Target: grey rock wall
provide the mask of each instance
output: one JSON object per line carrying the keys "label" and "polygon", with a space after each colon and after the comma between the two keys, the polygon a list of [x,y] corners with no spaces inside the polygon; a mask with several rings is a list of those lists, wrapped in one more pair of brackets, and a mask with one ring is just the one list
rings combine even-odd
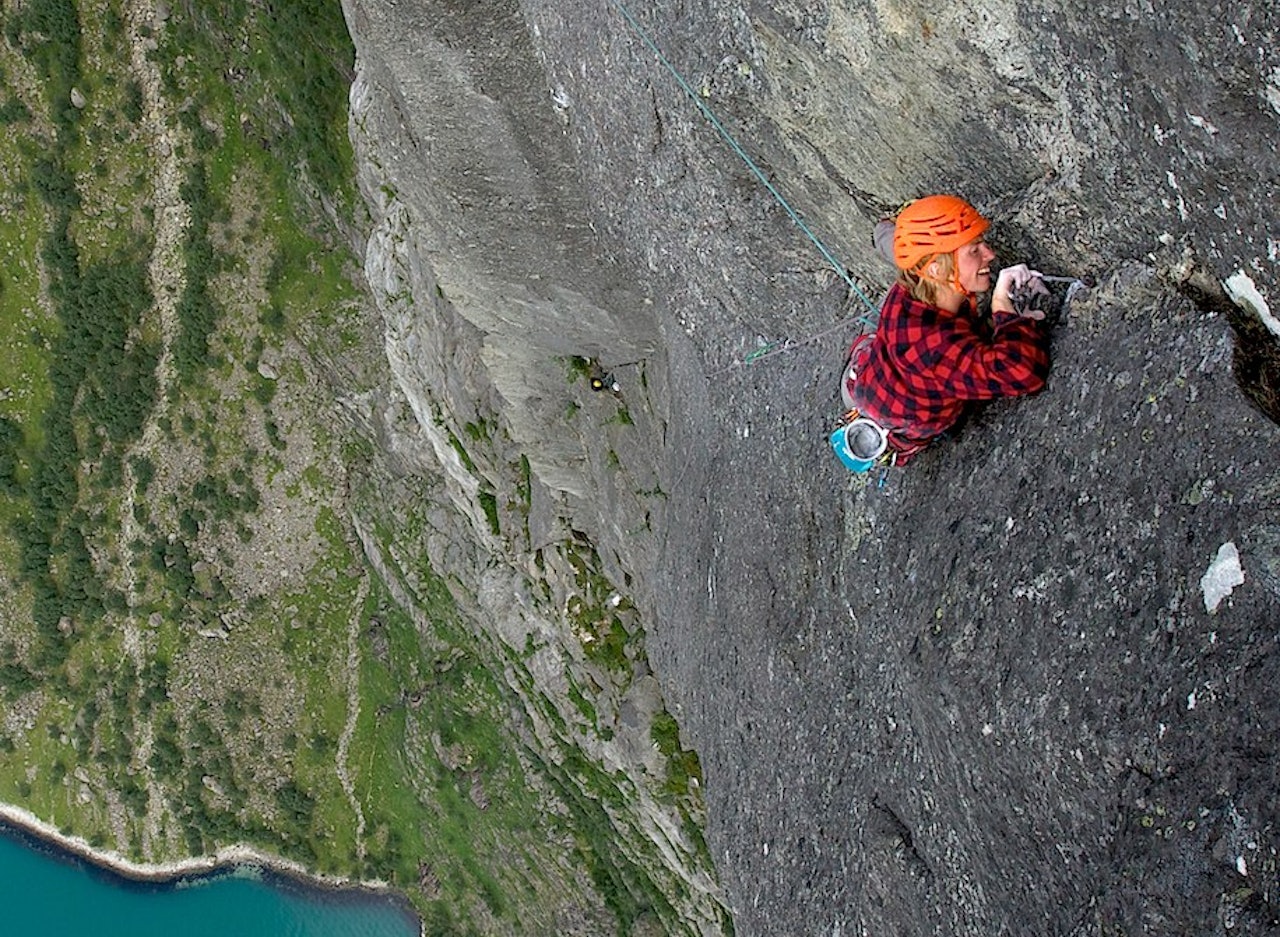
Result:
{"label": "grey rock wall", "polygon": [[[870,224],[908,198],[939,189],[964,193],[997,220],[991,238],[1006,259],[1098,279],[1056,326],[1051,384],[1037,398],[994,406],[881,486],[845,474],[826,449],[843,352],[866,311],[663,67],[615,2],[347,0],[360,74],[353,92],[353,132],[374,217],[366,271],[383,310],[393,389],[411,408],[423,464],[442,477],[458,521],[437,553],[460,578],[506,563],[502,593],[531,576],[522,553],[488,530],[476,493],[511,486],[522,453],[533,474],[530,542],[551,543],[572,528],[587,537],[642,619],[660,685],[705,768],[709,843],[724,892],[706,886],[688,859],[672,860],[708,899],[727,903],[739,934],[1269,934],[1277,931],[1277,625],[1280,621],[1280,429],[1246,400],[1233,376],[1233,317],[1261,323],[1279,306],[1276,137],[1280,126],[1280,14],[1272,4],[812,3],[665,2],[632,11],[647,34],[874,299],[892,275],[869,250]],[[446,435],[491,418],[510,442],[504,457],[468,468]],[[592,394],[564,373],[575,356],[595,358],[619,380],[620,394]],[[1244,579],[1210,611],[1216,583],[1233,580],[1227,545],[1234,545]],[[1253,305],[1241,312],[1221,304],[1222,280]],[[696,928],[714,928],[715,911],[691,901]],[[747,366],[743,356],[773,341],[784,350]],[[1253,328],[1250,353],[1272,339]]]}

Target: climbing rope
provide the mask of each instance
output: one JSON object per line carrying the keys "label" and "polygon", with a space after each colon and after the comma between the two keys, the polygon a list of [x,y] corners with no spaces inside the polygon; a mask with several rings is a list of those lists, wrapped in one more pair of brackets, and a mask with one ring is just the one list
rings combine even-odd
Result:
{"label": "climbing rope", "polygon": [[[613,0],[614,5],[639,37],[671,75],[703,115],[787,213],[792,220],[817,248],[827,262],[847,284],[852,294],[856,295],[872,314],[878,313],[878,306],[870,300],[832,253],[814,232],[696,92],[682,74],[663,53],[655,41],[621,0]],[[794,346],[791,342],[778,349],[775,344],[751,353],[743,360],[748,363]],[[874,329],[874,320],[861,316],[854,316],[837,325],[841,328],[849,322],[858,321]],[[821,336],[815,335],[804,342]],[[827,334],[834,328],[820,334]]]}
{"label": "climbing rope", "polygon": [[[858,315],[843,319],[828,328],[800,339],[788,339],[783,341],[768,343],[750,352],[742,358],[740,364],[751,364],[794,349],[844,329],[853,322],[858,321],[874,326],[874,323],[868,322],[866,317]],[[739,361],[734,364],[709,373],[707,377],[716,377],[727,373],[739,366]]]}

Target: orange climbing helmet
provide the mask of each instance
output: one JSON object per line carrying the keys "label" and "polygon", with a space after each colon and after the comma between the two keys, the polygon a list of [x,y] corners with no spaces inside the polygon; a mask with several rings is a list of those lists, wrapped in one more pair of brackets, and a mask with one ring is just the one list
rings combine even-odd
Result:
{"label": "orange climbing helmet", "polygon": [[988,229],[990,222],[966,201],[956,196],[941,194],[920,198],[908,204],[899,214],[895,224],[893,242],[894,261],[901,270],[912,271],[926,259],[935,255],[950,253],[972,242]]}

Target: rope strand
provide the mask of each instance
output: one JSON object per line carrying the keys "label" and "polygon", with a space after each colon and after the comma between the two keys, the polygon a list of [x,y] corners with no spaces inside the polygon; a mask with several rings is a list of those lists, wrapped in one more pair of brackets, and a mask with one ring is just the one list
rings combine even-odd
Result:
{"label": "rope strand", "polygon": [[858,315],[845,318],[825,329],[798,340],[787,339],[768,343],[743,356],[741,361],[709,373],[707,377],[716,377],[728,373],[742,365],[747,365],[790,351],[843,329],[853,322],[866,322],[865,317]]}
{"label": "rope strand", "polygon": [[[747,166],[765,188],[785,210],[795,224],[817,248],[827,262],[847,284],[849,288],[873,314],[878,312],[878,307],[871,301],[825,245],[705,103],[701,99],[682,74],[663,53],[657,44],[621,0],[613,0],[614,5],[644,43],[649,48],[703,115]],[[865,317],[853,317],[873,328],[875,323]],[[748,360],[756,360],[764,355],[759,355]]]}

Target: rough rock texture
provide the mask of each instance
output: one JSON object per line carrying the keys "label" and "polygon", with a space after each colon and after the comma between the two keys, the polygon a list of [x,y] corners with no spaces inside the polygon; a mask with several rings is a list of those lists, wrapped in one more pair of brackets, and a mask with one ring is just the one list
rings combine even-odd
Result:
{"label": "rough rock texture", "polygon": [[[1280,721],[1280,428],[1246,400],[1232,374],[1234,334],[1223,310],[1256,324],[1268,310],[1223,307],[1217,282],[1244,276],[1261,302],[1279,305],[1276,138],[1280,127],[1280,14],[1272,4],[1025,3],[678,3],[633,11],[645,31],[873,296],[890,277],[866,245],[873,220],[918,193],[956,189],[997,218],[992,240],[1005,257],[1098,280],[1056,325],[1050,387],[1034,399],[993,406],[881,486],[847,475],[826,449],[842,355],[864,309],[674,81],[616,3],[544,0],[345,2],[359,57],[352,122],[374,220],[366,270],[387,322],[388,400],[406,400],[413,420],[384,420],[388,448],[437,473],[459,524],[443,523],[431,559],[475,592],[477,621],[512,646],[551,622],[502,611],[538,575],[528,557],[577,530],[638,611],[662,690],[705,769],[710,849],[738,934],[1272,934],[1280,927],[1276,751]],[[530,466],[527,543],[491,532],[480,493],[518,489],[521,453]],[[1210,613],[1202,580],[1225,543],[1236,545],[1244,580]],[[507,449],[469,467],[449,435],[492,420]],[[598,359],[621,390],[593,394],[572,377],[573,356]],[[708,901],[718,896],[681,846],[667,857]],[[714,907],[690,900],[690,930],[713,930]],[[743,355],[770,341],[791,341],[784,352],[744,366]],[[637,749],[617,746],[615,765],[635,765]],[[642,835],[665,828],[655,808]]]}

